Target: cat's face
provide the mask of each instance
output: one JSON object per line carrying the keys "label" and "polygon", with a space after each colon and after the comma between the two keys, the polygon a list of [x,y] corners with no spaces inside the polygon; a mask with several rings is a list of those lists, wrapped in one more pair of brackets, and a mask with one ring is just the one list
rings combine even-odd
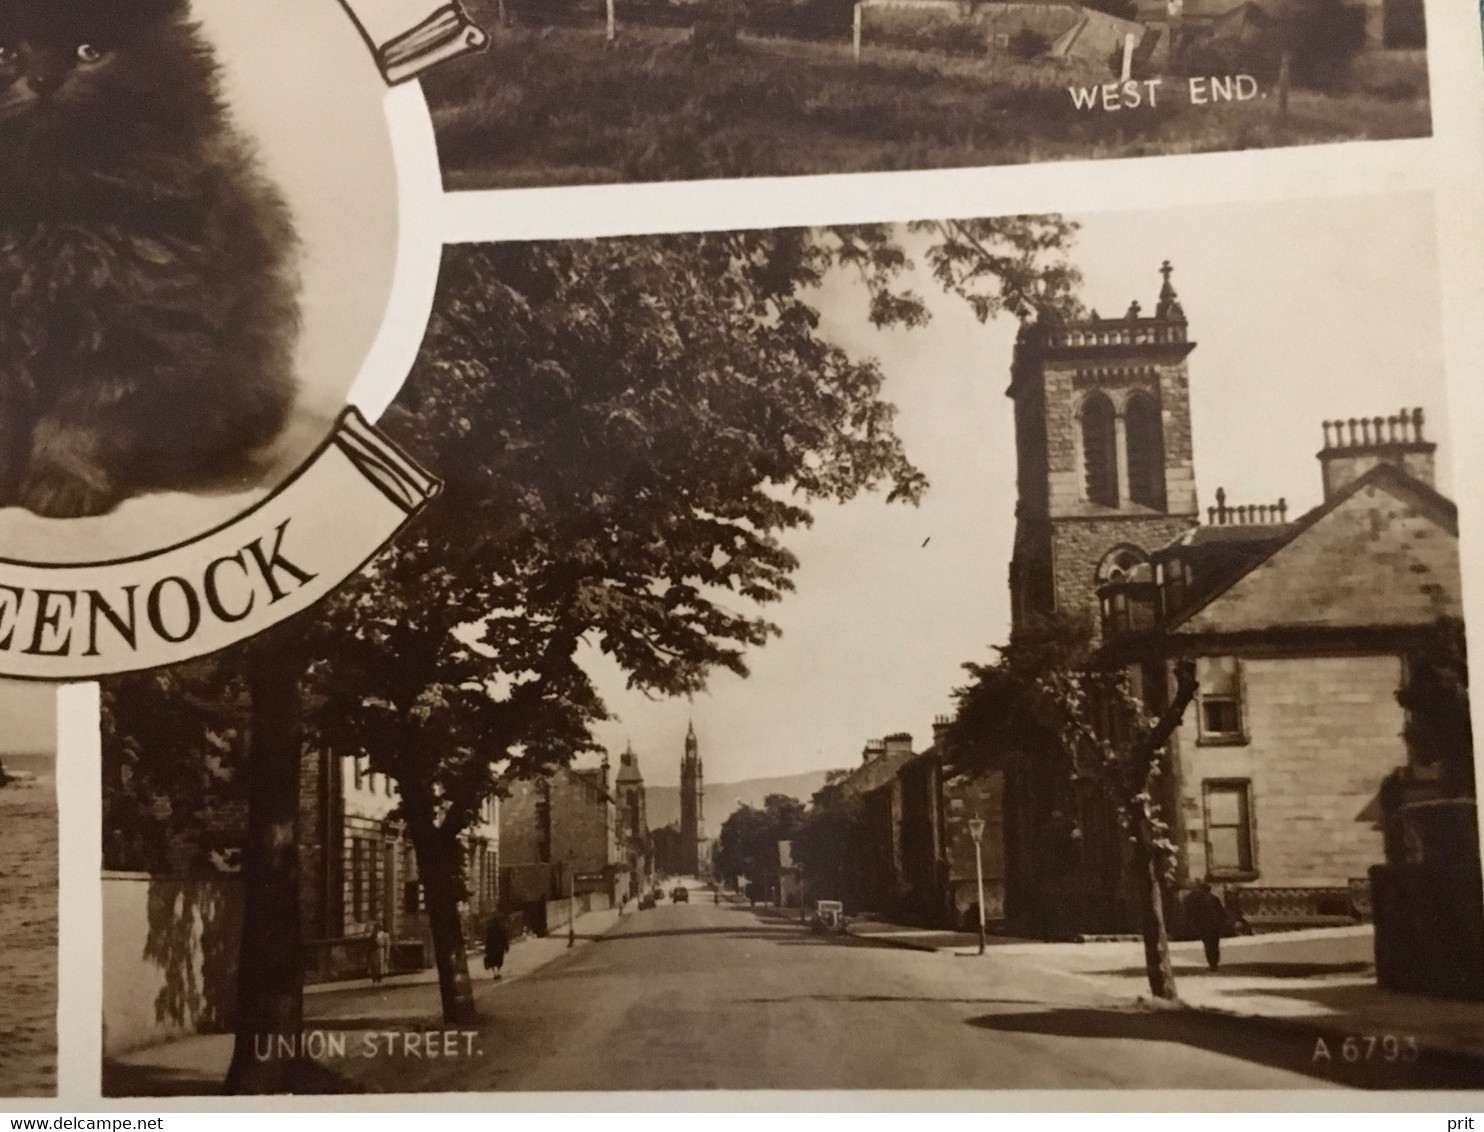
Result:
{"label": "cat's face", "polygon": [[60,127],[111,112],[124,115],[142,100],[155,101],[170,78],[170,67],[158,68],[162,52],[188,14],[188,0],[0,0],[0,127]]}

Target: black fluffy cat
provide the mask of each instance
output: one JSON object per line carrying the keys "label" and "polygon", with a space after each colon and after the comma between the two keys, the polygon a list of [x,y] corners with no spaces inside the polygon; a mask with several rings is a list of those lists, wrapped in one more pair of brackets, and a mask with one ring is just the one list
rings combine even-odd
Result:
{"label": "black fluffy cat", "polygon": [[280,433],[293,399],[291,352],[298,321],[294,229],[281,198],[259,173],[249,147],[233,132],[220,97],[215,62],[189,16],[188,0],[0,0],[0,506],[18,505],[44,516],[63,518],[105,513],[134,493],[227,483],[250,469],[252,453]]}

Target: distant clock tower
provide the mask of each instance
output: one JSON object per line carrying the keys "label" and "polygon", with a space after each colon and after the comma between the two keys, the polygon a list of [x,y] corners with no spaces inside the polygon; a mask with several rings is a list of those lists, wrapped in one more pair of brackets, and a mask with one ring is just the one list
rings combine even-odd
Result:
{"label": "distant clock tower", "polygon": [[703,826],[703,774],[697,739],[692,721],[687,733],[681,767],[680,810],[680,862],[683,873],[699,876],[701,870]]}

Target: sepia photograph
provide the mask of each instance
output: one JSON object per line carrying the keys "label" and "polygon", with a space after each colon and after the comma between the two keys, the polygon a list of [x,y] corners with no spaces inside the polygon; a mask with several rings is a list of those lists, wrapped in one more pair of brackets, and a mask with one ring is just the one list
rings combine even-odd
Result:
{"label": "sepia photograph", "polygon": [[0,534],[7,560],[51,564],[106,561],[171,547],[232,519],[288,478],[329,435],[384,317],[397,253],[397,182],[383,104],[385,83],[355,24],[335,0],[241,4],[220,0],[3,0],[0,4],[0,168],[7,208],[0,222],[0,373]]}
{"label": "sepia photograph", "polygon": [[425,82],[448,189],[460,190],[933,169],[1261,149],[1431,135],[1431,112],[1424,0],[469,0],[468,10],[490,35],[486,52],[453,61]]}
{"label": "sepia photograph", "polygon": [[1399,193],[1171,208],[582,240],[449,245],[418,363],[377,427],[446,486],[411,526],[324,603],[258,639],[200,662],[102,681],[104,1096],[750,1090],[1395,1090],[1484,1088],[1484,912],[1434,196]]}
{"label": "sepia photograph", "polygon": [[0,951],[0,1098],[34,1098],[56,1096],[58,1041],[58,812],[56,782],[56,693],[51,688],[0,681],[0,830],[0,937],[6,944]]}

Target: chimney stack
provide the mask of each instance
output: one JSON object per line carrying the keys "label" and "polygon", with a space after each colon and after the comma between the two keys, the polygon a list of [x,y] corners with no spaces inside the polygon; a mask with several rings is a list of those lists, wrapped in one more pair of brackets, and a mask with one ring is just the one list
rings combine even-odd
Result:
{"label": "chimney stack", "polygon": [[933,745],[941,750],[946,744],[947,733],[953,722],[952,717],[947,715],[939,715],[934,718],[933,729]]}
{"label": "chimney stack", "polygon": [[883,742],[885,748],[884,753],[889,757],[901,755],[912,755],[912,737],[910,733],[900,732],[886,736]]}
{"label": "chimney stack", "polygon": [[1321,465],[1325,501],[1330,499],[1380,463],[1392,464],[1416,479],[1430,486],[1434,485],[1434,458],[1436,444],[1424,438],[1424,413],[1420,407],[1388,417],[1350,418],[1323,421],[1324,448],[1318,454]]}

